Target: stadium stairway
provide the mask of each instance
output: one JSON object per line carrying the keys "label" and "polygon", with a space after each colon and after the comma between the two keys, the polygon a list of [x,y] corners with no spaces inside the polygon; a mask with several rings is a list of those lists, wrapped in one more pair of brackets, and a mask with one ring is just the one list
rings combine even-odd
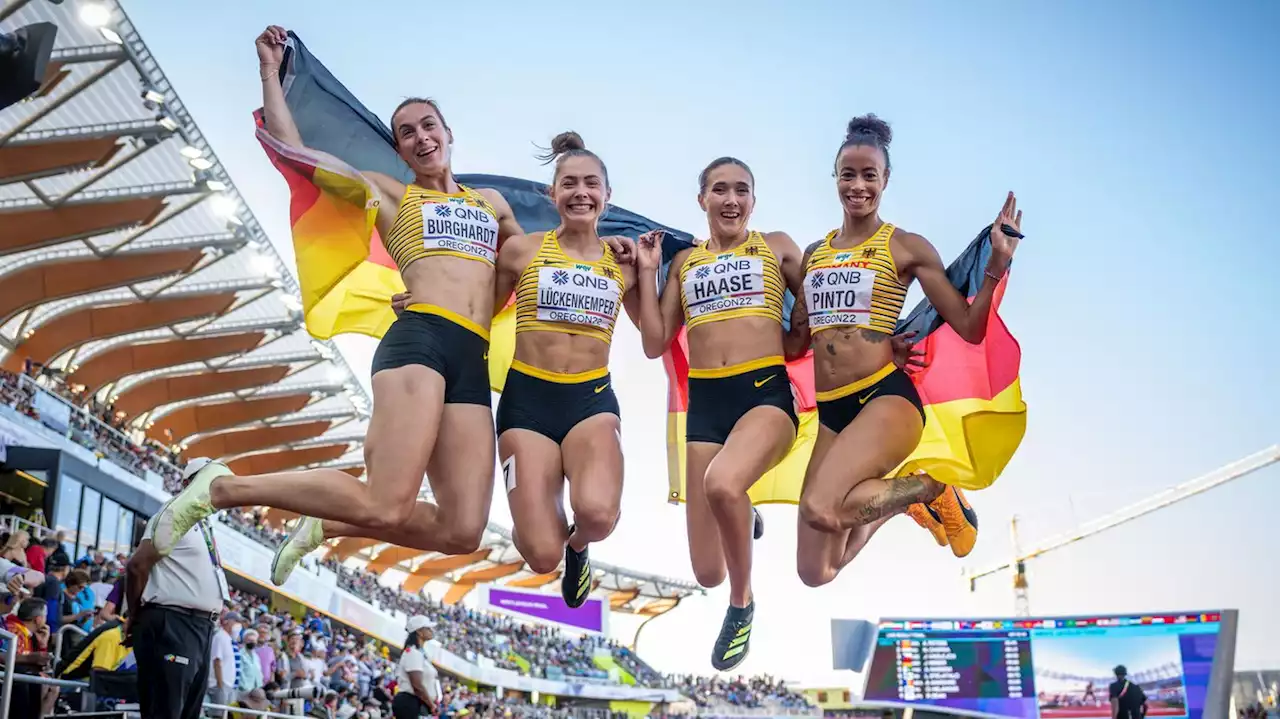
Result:
{"label": "stadium stairway", "polygon": [[623,684],[633,686],[637,684],[635,677],[617,663],[611,654],[598,653],[592,658],[596,667],[614,676],[613,672],[617,672],[618,681]]}

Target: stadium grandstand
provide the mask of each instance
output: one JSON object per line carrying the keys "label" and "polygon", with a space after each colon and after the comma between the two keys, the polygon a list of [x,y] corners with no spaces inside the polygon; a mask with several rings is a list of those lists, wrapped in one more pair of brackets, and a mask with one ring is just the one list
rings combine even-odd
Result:
{"label": "stadium grandstand", "polygon": [[[0,512],[6,537],[37,551],[40,540],[52,539],[100,582],[111,582],[139,539],[146,519],[182,484],[180,467],[193,456],[219,457],[239,472],[258,473],[327,465],[361,477],[370,399],[335,345],[310,338],[303,327],[297,283],[119,3],[94,1],[10,0],[0,8],[0,32],[50,22],[58,32],[38,91],[0,111],[0,391]],[[479,551],[453,558],[353,538],[333,542],[278,590],[266,580],[271,555],[293,518],[278,511],[223,512],[215,530],[224,565],[238,591],[235,608],[272,619],[276,629],[317,620],[329,631],[371,642],[383,658],[399,650],[406,615],[424,611],[439,620],[439,651],[432,658],[462,695],[507,704],[506,716],[692,714],[724,716],[808,714],[818,711],[776,679],[671,677],[649,666],[623,643],[609,639],[608,623],[582,629],[496,609],[490,587],[536,594],[560,575],[531,573],[514,549],[508,529],[491,523]],[[596,563],[594,594],[602,616],[632,614],[641,627],[700,590],[694,583]],[[330,655],[346,643],[329,642]]]}

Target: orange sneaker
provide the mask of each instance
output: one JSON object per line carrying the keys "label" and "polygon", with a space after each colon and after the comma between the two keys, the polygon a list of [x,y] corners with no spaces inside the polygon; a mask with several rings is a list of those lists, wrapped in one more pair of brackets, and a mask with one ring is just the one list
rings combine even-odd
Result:
{"label": "orange sneaker", "polygon": [[909,506],[905,513],[910,517],[921,527],[929,531],[939,546],[947,546],[949,542],[941,519],[934,510],[922,503],[917,503]]}
{"label": "orange sneaker", "polygon": [[976,543],[978,532],[978,522],[977,515],[964,497],[963,493],[956,487],[948,486],[941,495],[928,506],[940,518],[953,553],[957,557],[965,557],[971,552]]}

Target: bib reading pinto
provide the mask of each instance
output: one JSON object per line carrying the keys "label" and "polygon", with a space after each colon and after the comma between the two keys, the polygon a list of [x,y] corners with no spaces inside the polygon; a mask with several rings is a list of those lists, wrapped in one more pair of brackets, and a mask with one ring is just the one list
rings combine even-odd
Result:
{"label": "bib reading pinto", "polygon": [[703,323],[749,316],[765,316],[780,322],[784,287],[778,262],[760,233],[751,230],[746,241],[731,250],[714,253],[702,245],[693,248],[681,269],[681,290],[686,326],[691,328]]}
{"label": "bib reading pinto", "polygon": [[806,298],[810,325],[814,330],[834,326],[866,326],[870,325],[872,299],[877,272],[873,269],[853,267],[829,267],[812,270],[805,278]]}

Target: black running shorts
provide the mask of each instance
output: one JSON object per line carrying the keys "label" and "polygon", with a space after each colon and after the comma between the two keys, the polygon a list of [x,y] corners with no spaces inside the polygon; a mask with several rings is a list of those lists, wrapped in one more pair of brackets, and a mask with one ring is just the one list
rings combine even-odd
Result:
{"label": "black running shorts", "polygon": [[[425,366],[439,373],[445,380],[445,404],[475,404],[490,407],[492,403],[487,359],[489,343],[484,335],[438,312],[448,312],[424,305],[416,305],[404,311],[393,323],[374,352],[372,374],[414,364]],[[412,309],[417,307],[429,307],[425,310]]]}
{"label": "black running shorts", "polygon": [[560,445],[571,430],[581,422],[597,414],[608,413],[620,417],[620,408],[611,384],[611,378],[606,369],[572,375],[559,375],[543,371],[516,361],[508,373],[496,414],[496,429],[499,436],[508,429],[524,429],[539,433]]}
{"label": "black running shorts", "polygon": [[785,411],[798,431],[799,422],[795,409],[795,403],[785,365],[781,357],[754,361],[716,370],[690,369],[688,384],[689,403],[686,420],[686,442],[705,442],[723,445],[736,423],[748,412],[758,406],[773,406]]}
{"label": "black running shorts", "polygon": [[924,422],[925,415],[921,398],[913,382],[904,371],[891,364],[871,376],[836,389],[817,393],[817,406],[820,424],[837,433],[843,431],[858,415],[866,404],[874,398],[886,396],[900,396],[916,406]]}

